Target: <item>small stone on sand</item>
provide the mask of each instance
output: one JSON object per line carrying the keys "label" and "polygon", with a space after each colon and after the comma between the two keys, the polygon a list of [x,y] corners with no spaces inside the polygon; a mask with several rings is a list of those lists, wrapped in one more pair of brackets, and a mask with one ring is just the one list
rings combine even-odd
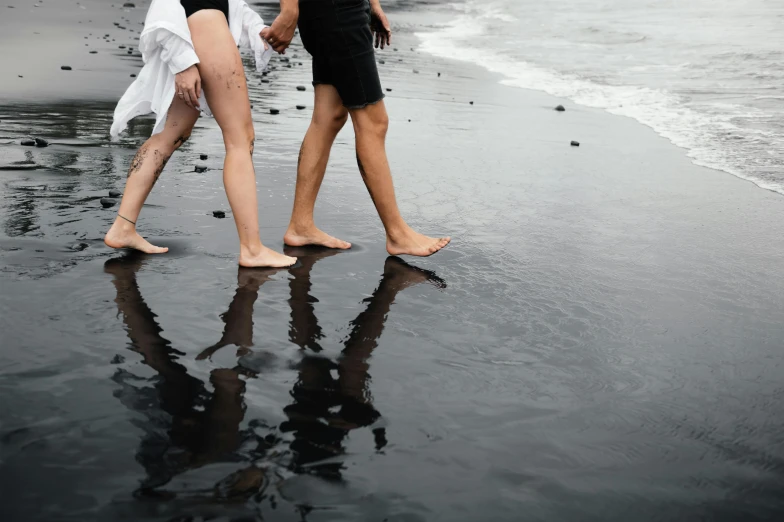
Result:
{"label": "small stone on sand", "polygon": [[27,138],[29,139],[25,139],[21,140],[20,144],[24,146],[35,146],[36,144],[35,140],[31,138]]}
{"label": "small stone on sand", "polygon": [[61,70],[67,71],[71,71],[72,69],[72,67],[71,66],[63,65],[62,67],[61,65]]}
{"label": "small stone on sand", "polygon": [[111,359],[110,363],[113,364],[120,364],[124,362],[125,362],[125,358],[122,355],[118,354]]}
{"label": "small stone on sand", "polygon": [[413,73],[418,74],[419,74],[419,71],[415,69],[414,68]]}
{"label": "small stone on sand", "polygon": [[99,52],[95,50],[93,50],[88,53],[92,54],[96,54]]}
{"label": "small stone on sand", "polygon": [[136,7],[134,3],[128,2],[127,2],[123,4],[124,9],[125,8],[134,8]]}
{"label": "small stone on sand", "polygon": [[200,154],[200,160],[204,161],[208,159],[208,155],[206,154]]}
{"label": "small stone on sand", "polygon": [[134,74],[131,74],[130,77],[132,78],[134,78],[138,75]]}
{"label": "small stone on sand", "polygon": [[390,88],[386,88],[387,93],[388,92],[392,92],[392,89]]}
{"label": "small stone on sand", "polygon": [[296,105],[296,108],[299,110],[303,110],[307,107],[304,105]]}
{"label": "small stone on sand", "polygon": [[205,164],[201,163],[197,163],[194,168],[194,171],[198,173],[202,173],[207,171],[209,167]]}
{"label": "small stone on sand", "polygon": [[70,245],[68,246],[69,250],[76,251],[81,251],[85,250],[89,246],[87,243],[83,242],[77,242]]}
{"label": "small stone on sand", "polygon": [[306,91],[306,87],[301,85],[300,85],[295,88],[299,91]]}
{"label": "small stone on sand", "polygon": [[101,205],[105,208],[109,208],[113,206],[117,203],[116,199],[110,198],[101,198],[100,201]]}
{"label": "small stone on sand", "polygon": [[437,74],[438,77],[441,77],[441,73],[439,71]]}
{"label": "small stone on sand", "polygon": [[561,112],[565,111],[565,107],[562,105],[557,105],[554,110],[560,112]]}
{"label": "small stone on sand", "polygon": [[469,102],[471,106],[472,105],[475,103],[472,101]]}
{"label": "small stone on sand", "polygon": [[109,197],[114,198],[118,198],[122,197],[122,192],[116,189],[110,189],[108,195],[109,193]]}
{"label": "small stone on sand", "polygon": [[275,115],[279,114],[279,109],[270,108],[272,109],[269,110],[270,114]]}
{"label": "small stone on sand", "polygon": [[379,60],[378,63],[380,64],[384,64],[387,63],[383,60]]}
{"label": "small stone on sand", "polygon": [[579,147],[580,145],[581,144],[577,141],[573,141],[575,140],[571,141],[571,146],[575,147]]}
{"label": "small stone on sand", "polygon": [[43,148],[44,147],[48,147],[49,145],[48,141],[44,139],[36,137],[35,139],[34,137],[35,146]]}
{"label": "small stone on sand", "polygon": [[219,218],[219,219],[227,217],[224,211],[220,210],[216,210],[212,212],[212,213],[215,218]]}

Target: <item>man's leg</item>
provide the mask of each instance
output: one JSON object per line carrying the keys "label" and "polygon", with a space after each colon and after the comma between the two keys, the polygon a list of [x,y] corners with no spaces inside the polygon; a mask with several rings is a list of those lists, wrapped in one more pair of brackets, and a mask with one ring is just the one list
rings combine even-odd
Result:
{"label": "man's leg", "polygon": [[314,221],[314,209],[318,193],[325,174],[332,145],[337,135],[347,121],[348,111],[343,105],[337,90],[331,85],[320,84],[315,86],[315,105],[312,120],[301,147],[298,162],[294,205],[290,223],[284,238],[284,244],[291,246],[319,245],[331,248],[348,249],[352,244],[333,237],[317,228]]}
{"label": "man's leg", "polygon": [[397,205],[390,169],[385,150],[385,140],[389,121],[383,100],[359,109],[351,109],[350,113],[355,130],[357,159],[360,172],[378,212],[386,231],[387,241],[387,251],[392,255],[402,255],[429,256],[440,250],[450,242],[450,237],[438,238],[429,237],[415,231],[403,220]]}

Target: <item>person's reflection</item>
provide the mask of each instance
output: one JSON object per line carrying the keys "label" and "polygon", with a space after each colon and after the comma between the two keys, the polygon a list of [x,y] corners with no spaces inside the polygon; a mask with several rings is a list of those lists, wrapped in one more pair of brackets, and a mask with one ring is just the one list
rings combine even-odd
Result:
{"label": "person's reflection", "polygon": [[[106,261],[104,270],[114,276],[113,283],[116,290],[116,303],[131,341],[130,348],[141,355],[144,363],[157,373],[149,379],[156,394],[148,387],[137,388],[134,383],[138,378],[120,370],[114,379],[125,386],[117,395],[132,410],[143,410],[147,421],[139,425],[145,432],[136,458],[148,474],[138,491],[137,495],[170,497],[175,494],[159,490],[173,478],[188,469],[197,468],[213,462],[239,460],[238,451],[248,439],[254,439],[257,453],[266,449],[269,443],[254,435],[252,430],[240,431],[245,412],[243,397],[245,384],[240,375],[253,375],[242,367],[213,369],[209,379],[214,391],[210,392],[202,381],[188,374],[187,369],[177,361],[183,354],[172,347],[171,342],[163,337],[155,315],[144,301],[136,280],[136,273],[142,267],[143,257],[134,254]],[[236,294],[228,310],[222,317],[226,325],[221,341],[201,354],[200,358],[208,357],[224,345],[235,344],[240,353],[246,353],[252,343],[252,311],[261,285],[269,278],[269,273],[240,268]],[[210,494],[220,497],[242,496],[257,492],[263,481],[263,471],[253,466],[248,466],[221,480]],[[251,460],[252,455],[245,455],[244,460]]]}
{"label": "person's reflection", "polygon": [[290,281],[291,293],[290,306],[291,310],[290,331],[291,340],[304,349],[308,348],[317,353],[305,352],[298,368],[298,379],[291,393],[295,402],[283,408],[288,418],[281,426],[281,431],[293,433],[294,439],[291,444],[293,453],[292,468],[297,473],[314,473],[324,478],[339,479],[342,465],[337,458],[344,452],[343,442],[350,431],[362,427],[372,427],[377,451],[386,445],[385,428],[377,423],[381,414],[373,407],[372,400],[368,360],[376,347],[392,304],[400,291],[422,282],[429,282],[443,288],[447,285],[432,272],[414,267],[395,257],[387,258],[382,279],[370,298],[366,299],[367,307],[350,324],[351,330],[344,342],[341,355],[334,361],[320,355],[321,347],[317,341],[323,337],[312,306],[315,300],[310,294],[310,270],[320,254],[308,255],[308,251],[301,249],[286,249],[287,255],[297,256],[302,264],[289,270],[295,277]]}

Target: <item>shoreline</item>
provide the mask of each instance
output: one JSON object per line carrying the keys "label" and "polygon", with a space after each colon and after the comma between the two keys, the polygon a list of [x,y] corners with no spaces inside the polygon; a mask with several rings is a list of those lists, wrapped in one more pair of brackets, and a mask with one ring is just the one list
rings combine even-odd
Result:
{"label": "shoreline", "polygon": [[[422,233],[453,235],[453,243],[434,257],[407,261],[435,273],[445,284],[424,281],[419,270],[397,273],[402,282],[390,293],[390,265],[381,228],[356,166],[351,125],[336,140],[316,212],[323,229],[356,245],[349,252],[307,253],[300,268],[250,274],[236,267],[236,233],[221,182],[223,147],[215,120],[201,117],[190,140],[172,158],[142,211],[141,234],[172,249],[164,256],[135,256],[105,248],[100,239],[117,211],[98,203],[112,189],[121,188],[134,150],[149,134],[151,121],[139,120],[118,143],[109,142],[110,102],[0,103],[0,328],[5,335],[0,357],[0,390],[10,406],[3,411],[0,472],[13,479],[7,486],[7,521],[49,522],[54,508],[62,521],[256,517],[280,521],[308,520],[515,521],[525,512],[531,521],[576,520],[603,522],[667,519],[770,520],[784,512],[779,490],[784,452],[774,443],[784,411],[779,400],[784,283],[777,269],[784,247],[775,225],[784,219],[781,197],[692,163],[682,150],[636,121],[560,100],[545,93],[502,85],[479,65],[439,59],[417,51],[416,31],[442,22],[428,10],[394,13],[397,36],[379,65],[391,121],[387,146],[401,212]],[[255,161],[263,243],[279,249],[293,200],[297,151],[312,114],[309,59],[297,40],[286,64],[275,57],[267,83],[247,72],[257,140]],[[47,148],[22,148],[18,140],[28,132],[49,139]],[[205,153],[207,172],[193,171]],[[213,218],[212,210],[226,210],[227,219]]]}

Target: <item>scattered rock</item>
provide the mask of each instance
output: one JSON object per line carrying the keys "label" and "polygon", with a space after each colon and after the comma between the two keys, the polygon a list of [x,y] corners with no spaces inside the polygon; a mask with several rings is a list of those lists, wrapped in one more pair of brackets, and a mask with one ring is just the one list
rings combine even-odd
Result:
{"label": "scattered rock", "polygon": [[299,91],[306,91],[306,87],[301,85],[300,85],[295,88]]}
{"label": "scattered rock", "polygon": [[204,161],[208,159],[208,155],[206,154],[200,154],[200,160]]}
{"label": "scattered rock", "polygon": [[122,355],[118,354],[111,359],[110,363],[113,364],[120,364],[124,362],[125,362],[125,358]]}
{"label": "scattered rock", "polygon": [[390,88],[386,88],[387,93],[388,92],[392,92],[392,89]]}
{"label": "scattered rock", "polygon": [[61,70],[67,71],[71,71],[72,69],[72,67],[71,66],[63,65],[62,67],[61,65]]}
{"label": "scattered rock", "polygon": [[575,147],[579,147],[580,145],[581,144],[577,141],[573,141],[575,140],[571,141],[571,146]]}
{"label": "scattered rock", "polygon": [[397,52],[398,50],[398,48],[393,48],[393,50]]}
{"label": "scattered rock", "polygon": [[413,73],[418,74],[419,74],[419,70],[414,69],[413,72]]}
{"label": "scattered rock", "polygon": [[34,137],[35,146],[43,148],[44,147],[48,147],[49,145],[48,141],[45,140],[41,138],[36,137],[35,139]]}
{"label": "scattered rock", "polygon": [[565,107],[562,105],[557,105],[554,110],[560,112],[561,112],[565,111]]}
{"label": "scattered rock", "polygon": [[127,53],[129,55],[133,54],[133,51],[132,50],[128,50]]}
{"label": "scattered rock", "polygon": [[125,45],[121,45],[117,48],[121,49],[125,49],[126,47]]}
{"label": "scattered rock", "polygon": [[109,208],[113,206],[117,203],[117,200],[112,198],[101,198],[100,201],[101,205],[105,208]]}
{"label": "scattered rock", "polygon": [[292,65],[290,64],[286,64],[287,69],[288,68],[292,68]]}
{"label": "scattered rock", "polygon": [[296,105],[296,108],[299,110],[303,110],[307,107],[304,105]]}
{"label": "scattered rock", "polygon": [[132,78],[134,78],[138,75],[134,74],[131,74],[130,77]]}
{"label": "scattered rock", "polygon": [[270,114],[275,115],[279,114],[279,109],[270,108],[272,109],[269,110]]}
{"label": "scattered rock", "polygon": [[35,140],[31,138],[25,138],[27,139],[22,139],[20,143],[23,146],[35,146],[36,144]]}
{"label": "scattered rock", "polygon": [[89,246],[87,243],[83,242],[77,242],[72,244],[67,248],[72,251],[76,251],[76,252],[85,250]]}
{"label": "scattered rock", "polygon": [[122,197],[122,192],[116,189],[110,189],[108,195],[109,193],[109,197],[114,198],[118,198]]}
{"label": "scattered rock", "polygon": [[378,63],[383,65],[384,64],[386,63],[385,60],[379,60]]}
{"label": "scattered rock", "polygon": [[206,172],[208,170],[208,166],[206,164],[202,163],[197,163],[194,168],[195,172],[200,173]]}
{"label": "scattered rock", "polygon": [[261,83],[268,84],[271,82],[267,79],[263,79],[262,78]]}
{"label": "scattered rock", "polygon": [[92,54],[96,54],[99,52],[95,50],[93,50],[88,53]]}
{"label": "scattered rock", "polygon": [[134,8],[136,7],[134,3],[130,2],[127,2],[123,4],[124,9],[125,8]]}
{"label": "scattered rock", "polygon": [[471,101],[469,102],[471,106],[472,105],[474,104],[474,101]]}
{"label": "scattered rock", "polygon": [[441,77],[441,73],[439,71],[437,74],[438,77]]}
{"label": "scattered rock", "polygon": [[281,56],[280,61],[284,63],[289,63],[290,61],[291,60],[287,57],[282,57]]}
{"label": "scattered rock", "polygon": [[226,215],[224,211],[220,210],[216,210],[212,212],[212,213],[215,218],[217,218],[221,219],[226,217]]}

